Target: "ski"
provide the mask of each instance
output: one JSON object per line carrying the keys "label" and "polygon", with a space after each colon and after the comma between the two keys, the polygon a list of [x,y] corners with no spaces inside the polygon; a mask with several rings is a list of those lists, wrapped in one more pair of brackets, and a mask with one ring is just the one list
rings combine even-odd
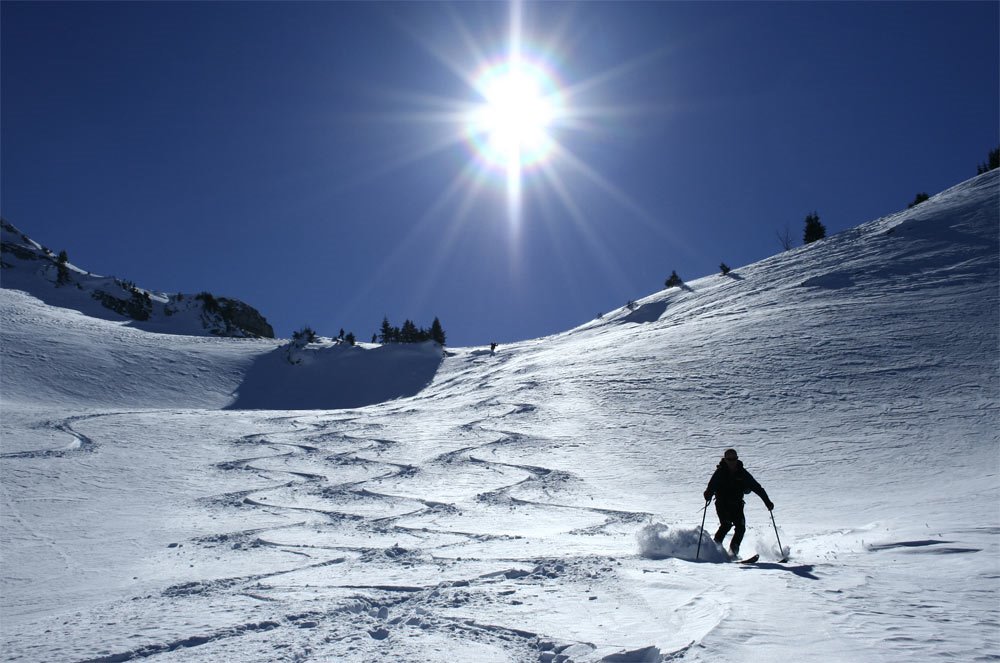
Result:
{"label": "ski", "polygon": [[[759,561],[759,554],[752,555],[753,556],[743,560],[733,560],[740,564],[748,565],[756,563]],[[789,562],[789,557],[784,557],[776,561],[782,564]]]}

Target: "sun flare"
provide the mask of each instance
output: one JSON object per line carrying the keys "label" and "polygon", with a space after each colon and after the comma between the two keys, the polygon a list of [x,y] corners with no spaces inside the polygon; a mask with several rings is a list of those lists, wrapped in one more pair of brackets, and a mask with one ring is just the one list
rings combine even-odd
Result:
{"label": "sun flare", "polygon": [[584,189],[589,193],[602,192],[652,229],[660,227],[655,219],[628,197],[627,193],[599,171],[573,143],[593,144],[594,138],[650,111],[640,106],[601,100],[601,91],[658,57],[660,52],[644,55],[584,77],[570,67],[572,52],[578,46],[571,15],[553,24],[549,34],[526,30],[523,1],[509,0],[509,24],[506,31],[480,33],[454,13],[450,14],[455,41],[432,39],[418,32],[411,33],[444,68],[463,84],[460,95],[439,97],[421,93],[403,96],[418,105],[416,112],[403,115],[407,121],[444,127],[434,141],[396,157],[393,167],[412,163],[462,144],[468,156],[454,183],[434,206],[433,219],[442,207],[456,204],[456,218],[466,221],[480,200],[496,201],[496,194],[504,190],[506,216],[512,239],[518,238],[526,210],[537,204],[546,209],[562,208],[568,218],[589,240],[597,253],[605,250],[590,231],[587,212],[576,203],[576,193]]}
{"label": "sun flare", "polygon": [[479,155],[490,165],[510,171],[532,166],[541,162],[552,153],[555,143],[550,133],[561,109],[558,89],[552,77],[539,66],[520,59],[513,58],[505,62],[485,69],[476,80],[476,88],[483,100],[469,112],[466,130]]}

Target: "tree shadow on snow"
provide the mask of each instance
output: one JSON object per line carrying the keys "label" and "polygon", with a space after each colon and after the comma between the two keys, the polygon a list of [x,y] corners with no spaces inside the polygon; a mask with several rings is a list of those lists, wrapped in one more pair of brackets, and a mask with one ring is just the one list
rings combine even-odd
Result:
{"label": "tree shadow on snow", "polygon": [[657,321],[667,309],[667,302],[660,301],[644,304],[632,311],[621,319],[621,323],[634,323],[643,324]]}
{"label": "tree shadow on snow", "polygon": [[443,358],[441,347],[432,342],[417,344],[392,344],[371,349],[342,345],[314,348],[308,346],[290,355],[288,346],[281,347],[258,358],[247,372],[233,402],[225,409],[304,410],[356,408],[415,395],[431,383]]}

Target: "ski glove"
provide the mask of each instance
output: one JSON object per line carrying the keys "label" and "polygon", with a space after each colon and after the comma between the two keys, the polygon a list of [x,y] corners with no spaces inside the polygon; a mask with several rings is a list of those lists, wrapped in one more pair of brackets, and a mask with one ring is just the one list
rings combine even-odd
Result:
{"label": "ski glove", "polygon": [[766,501],[765,504],[766,508],[770,511],[772,511],[774,507],[774,503],[770,501]]}
{"label": "ski glove", "polygon": [[712,496],[712,492],[708,490],[707,489],[704,493],[704,497],[706,501],[707,502],[711,500]]}

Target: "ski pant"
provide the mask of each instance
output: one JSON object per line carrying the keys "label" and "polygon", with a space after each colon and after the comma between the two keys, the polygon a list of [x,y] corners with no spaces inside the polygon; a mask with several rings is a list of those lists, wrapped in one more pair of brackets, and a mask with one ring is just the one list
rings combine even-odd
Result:
{"label": "ski pant", "polygon": [[720,545],[730,530],[735,526],[734,534],[730,544],[730,550],[734,552],[738,551],[745,534],[746,526],[744,511],[744,502],[740,500],[736,502],[722,501],[717,498],[715,506],[718,517],[720,521],[720,526],[713,539]]}

